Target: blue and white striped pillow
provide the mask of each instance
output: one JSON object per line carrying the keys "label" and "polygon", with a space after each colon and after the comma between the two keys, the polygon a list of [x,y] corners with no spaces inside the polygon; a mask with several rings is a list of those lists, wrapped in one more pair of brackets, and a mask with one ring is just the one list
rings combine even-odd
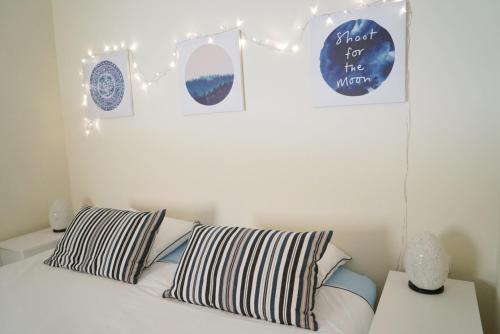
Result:
{"label": "blue and white striped pillow", "polygon": [[191,237],[177,269],[172,287],[164,293],[164,297],[177,299],[186,302],[215,308],[277,323],[291,325],[308,329],[317,330],[318,326],[313,312],[315,289],[317,281],[317,263],[323,254],[332,236],[333,232],[309,232],[299,233],[270,230],[260,230],[236,227],[220,227],[195,224]]}
{"label": "blue and white striped pillow", "polygon": [[44,263],[54,267],[63,268],[135,284],[144,268],[145,262],[157,232],[165,214],[165,210],[154,212],[135,212],[124,210],[89,207],[83,207],[75,216],[53,253]]}

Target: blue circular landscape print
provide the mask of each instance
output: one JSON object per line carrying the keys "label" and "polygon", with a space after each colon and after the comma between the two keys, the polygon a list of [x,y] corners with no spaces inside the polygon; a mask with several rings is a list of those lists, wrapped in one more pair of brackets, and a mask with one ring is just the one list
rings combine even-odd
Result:
{"label": "blue circular landscape print", "polygon": [[395,47],[391,36],[387,30],[374,21],[366,19],[359,19],[345,22],[336,28],[326,39],[320,54],[320,69],[323,79],[334,91],[347,96],[359,96],[364,95],[378,88],[388,77],[393,67],[395,59]]}
{"label": "blue circular landscape print", "polygon": [[215,105],[223,101],[229,94],[233,86],[234,78],[234,71],[233,64],[230,57],[222,47],[212,44],[207,44],[201,46],[192,53],[186,65],[185,78],[186,87],[191,97],[197,102],[203,105],[210,106]]}
{"label": "blue circular landscape print", "polygon": [[125,85],[122,73],[118,67],[113,62],[106,60],[98,63],[93,69],[90,78],[90,92],[93,100],[98,107],[105,111],[110,111],[116,108],[121,102],[124,95]]}

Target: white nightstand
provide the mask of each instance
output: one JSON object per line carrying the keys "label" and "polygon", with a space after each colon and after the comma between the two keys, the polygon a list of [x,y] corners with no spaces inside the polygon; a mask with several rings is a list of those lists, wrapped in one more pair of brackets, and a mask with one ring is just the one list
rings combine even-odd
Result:
{"label": "white nightstand", "polygon": [[459,334],[470,334],[483,333],[480,318],[474,284],[470,282],[448,279],[445,283],[445,291],[439,295],[426,295],[415,292],[408,288],[408,278],[406,273],[391,271],[386,281],[378,307],[369,332],[371,334],[411,334],[415,333],[438,334],[448,333]]}
{"label": "white nightstand", "polygon": [[0,242],[0,265],[5,265],[11,263],[16,262],[47,250],[55,247],[64,234],[65,233],[54,233],[51,228],[41,230],[31,233],[7,240]]}

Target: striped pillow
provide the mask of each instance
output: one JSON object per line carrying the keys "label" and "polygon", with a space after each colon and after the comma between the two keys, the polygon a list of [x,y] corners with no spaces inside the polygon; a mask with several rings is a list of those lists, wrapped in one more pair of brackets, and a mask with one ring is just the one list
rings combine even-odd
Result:
{"label": "striped pillow", "polygon": [[157,232],[165,214],[165,210],[154,212],[135,212],[124,210],[102,208],[84,207],[76,214],[63,237],[58,244],[53,254],[44,263],[54,267],[59,267],[135,284],[143,270],[145,262]]}
{"label": "striped pillow", "polygon": [[179,264],[171,288],[163,293],[164,298],[173,298],[186,302],[215,308],[276,323],[291,325],[308,329],[317,330],[318,326],[313,312],[315,289],[317,278],[317,262],[323,254],[332,236],[333,232],[312,232],[298,233],[269,230],[259,230],[235,227],[221,227],[196,224],[190,239]]}

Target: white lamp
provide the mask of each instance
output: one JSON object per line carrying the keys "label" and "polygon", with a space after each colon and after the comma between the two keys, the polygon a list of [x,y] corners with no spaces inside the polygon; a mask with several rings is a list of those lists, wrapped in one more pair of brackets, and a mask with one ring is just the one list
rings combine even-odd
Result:
{"label": "white lamp", "polygon": [[410,279],[408,284],[411,289],[420,293],[429,294],[441,294],[444,290],[444,283],[448,277],[449,265],[449,257],[446,253],[439,240],[435,235],[429,232],[425,232],[415,235],[408,245],[405,256],[405,263],[406,271]]}
{"label": "white lamp", "polygon": [[49,221],[52,228],[54,232],[59,233],[64,232],[69,224],[73,216],[73,214],[70,203],[64,199],[56,199],[51,206],[49,210]]}

